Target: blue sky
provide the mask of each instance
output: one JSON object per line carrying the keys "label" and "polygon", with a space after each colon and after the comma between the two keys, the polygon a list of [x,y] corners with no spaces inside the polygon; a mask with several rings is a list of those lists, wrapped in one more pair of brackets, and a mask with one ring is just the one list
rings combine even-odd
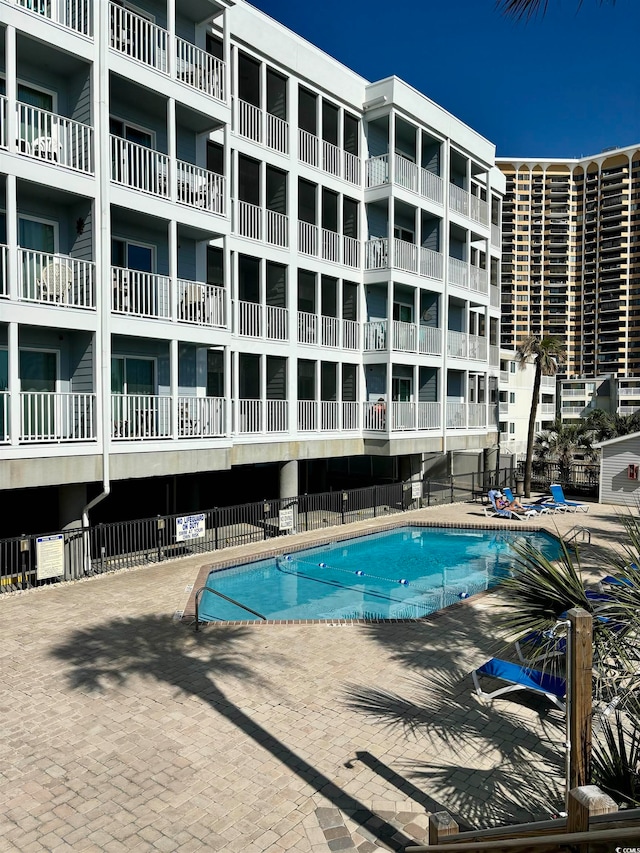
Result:
{"label": "blue sky", "polygon": [[583,0],[579,9],[579,0],[548,0],[547,14],[526,22],[510,19],[497,9],[495,0],[396,0],[384,3],[379,0],[325,0],[311,4],[294,0],[252,0],[256,6],[370,81],[396,74],[495,143],[498,156],[573,158],[595,154],[607,147],[640,144],[640,0]]}

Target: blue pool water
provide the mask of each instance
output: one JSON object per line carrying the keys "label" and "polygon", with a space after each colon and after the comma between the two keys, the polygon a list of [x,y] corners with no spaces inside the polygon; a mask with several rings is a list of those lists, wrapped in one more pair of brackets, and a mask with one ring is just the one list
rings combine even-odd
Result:
{"label": "blue pool water", "polygon": [[[397,529],[317,547],[210,573],[206,584],[273,620],[398,619],[419,618],[495,585],[508,571],[513,553],[511,546],[525,538],[517,531],[464,530],[445,528],[403,527]],[[204,621],[258,619],[244,610],[206,591],[201,598],[199,618]],[[559,554],[559,541],[542,531],[527,531],[526,541],[554,560]]]}

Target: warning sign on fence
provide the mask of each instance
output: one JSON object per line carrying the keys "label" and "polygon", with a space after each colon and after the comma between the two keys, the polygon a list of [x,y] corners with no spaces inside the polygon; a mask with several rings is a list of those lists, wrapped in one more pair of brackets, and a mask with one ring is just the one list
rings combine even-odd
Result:
{"label": "warning sign on fence", "polygon": [[294,526],[294,511],[293,507],[279,510],[279,530],[281,531],[292,530]]}
{"label": "warning sign on fence", "polygon": [[205,513],[200,514],[176,518],[176,542],[183,542],[199,538],[204,536],[206,531],[205,522]]}
{"label": "warning sign on fence", "polygon": [[57,535],[38,537],[36,541],[36,577],[39,580],[63,576],[64,572],[64,537],[62,533]]}

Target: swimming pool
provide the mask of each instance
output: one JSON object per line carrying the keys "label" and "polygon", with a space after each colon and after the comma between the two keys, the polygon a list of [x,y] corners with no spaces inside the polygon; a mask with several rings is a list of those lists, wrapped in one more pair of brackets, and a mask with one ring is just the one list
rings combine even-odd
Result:
{"label": "swimming pool", "polygon": [[[261,560],[210,573],[205,584],[272,620],[413,619],[427,615],[495,585],[508,571],[513,545],[524,538],[519,531],[507,531],[407,526]],[[259,620],[249,612],[204,590],[199,607],[200,621]],[[543,531],[527,531],[526,542],[554,560],[559,554],[559,541]]]}

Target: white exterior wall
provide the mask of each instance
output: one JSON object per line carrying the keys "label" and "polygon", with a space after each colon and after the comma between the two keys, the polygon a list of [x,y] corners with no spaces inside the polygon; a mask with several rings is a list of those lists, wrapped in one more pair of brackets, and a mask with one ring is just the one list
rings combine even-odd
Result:
{"label": "white exterior wall", "polygon": [[[489,346],[489,320],[499,321],[499,303],[488,284],[490,258],[501,258],[489,222],[451,208],[448,168],[452,152],[466,164],[467,175],[477,176],[489,201],[504,192],[504,177],[494,164],[495,146],[397,77],[372,84],[246,3],[193,3],[193,46],[204,48],[205,28],[197,22],[217,13],[211,31],[224,40],[224,92],[215,98],[197,88],[199,58],[181,69],[175,50],[176,22],[162,20],[178,3],[156,4],[157,25],[166,32],[167,53],[153,53],[150,62],[131,54],[141,46],[114,31],[109,4],[92,0],[92,27],[81,35],[68,24],[10,4],[0,4],[7,61],[6,124],[0,123],[0,173],[5,181],[7,238],[0,262],[6,263],[5,288],[0,287],[0,350],[8,354],[8,390],[0,392],[0,489],[97,480],[108,465],[114,479],[227,468],[241,464],[376,453],[389,455],[483,447],[495,443],[495,425],[488,399],[489,380],[498,375],[497,346]],[[26,50],[16,52],[17,37],[48,45],[40,76],[50,75],[56,96],[52,111],[55,126],[83,103],[74,86],[85,85],[87,105],[82,131],[92,135],[92,168],[69,168],[63,157],[34,157],[31,135],[20,148],[16,96]],[[385,116],[441,143],[442,199],[437,202],[405,187],[391,168],[385,185],[366,188],[366,123]],[[442,275],[438,278],[402,266],[389,232],[390,262],[385,269],[366,269],[367,204],[386,205],[391,230],[396,205],[412,210],[419,227],[422,215],[441,221]],[[297,119],[299,86],[360,120],[359,180],[349,180],[342,158],[339,173],[303,161]],[[89,302],[79,301],[75,282],[63,291],[43,291],[40,266],[28,293],[23,278],[24,257],[18,244],[18,221],[34,213],[55,222],[58,243],[45,261],[65,270],[81,258],[90,270],[93,291]],[[318,251],[304,255],[298,220],[298,179],[317,185],[317,218],[323,189],[338,195],[338,230],[325,236],[318,225]],[[239,50],[260,62],[261,105],[253,115],[262,128],[259,141],[243,132],[237,68]],[[154,391],[137,402],[112,396],[112,358],[152,361]],[[287,78],[287,151],[264,144],[268,123],[264,87],[268,68]],[[466,284],[452,282],[448,254],[451,222],[486,256],[486,280],[475,290],[468,257]],[[357,285],[358,325],[344,329],[338,304],[338,339],[320,306],[320,277],[337,278],[338,302],[345,282]],[[267,166],[287,173],[286,245],[265,239],[268,219],[264,201]],[[272,335],[264,280],[267,261],[287,266],[287,314],[278,316],[284,335]],[[35,392],[20,374],[22,351],[53,352],[57,365],[54,387]],[[463,331],[465,350],[447,348],[448,301],[452,299],[485,322],[484,341]],[[365,346],[368,285],[386,293],[386,346],[378,352]],[[356,400],[320,399],[321,363],[357,372]],[[426,293],[439,296],[440,352],[420,350],[419,302]],[[260,162],[259,210],[242,210],[238,197],[238,165],[241,155]],[[127,262],[113,262],[113,240],[154,247],[152,274],[143,280]],[[343,199],[356,201],[359,209],[358,263],[347,264],[341,229]],[[243,306],[238,294],[239,256],[260,259],[259,302]],[[208,136],[224,148],[224,178],[214,202],[197,188],[207,187],[206,142]],[[278,411],[265,393],[267,357],[287,359],[286,397]],[[153,134],[140,152],[110,138],[110,117]],[[298,270],[316,274],[316,305],[313,318],[298,316]],[[224,397],[207,399],[207,351],[224,352]],[[222,249],[225,266],[224,290],[214,293],[206,284],[206,244]],[[297,386],[298,360],[315,362],[316,387],[312,406],[298,405]],[[258,398],[242,397],[242,364],[251,356],[260,358]],[[384,376],[385,419],[375,419],[367,383],[370,372]],[[438,371],[436,403],[421,401],[418,388],[425,371]],[[153,157],[142,192],[127,171],[136,157]],[[406,297],[413,308],[413,319],[400,327],[393,326],[394,305]],[[260,234],[240,233],[244,213],[259,222]],[[341,255],[337,261],[322,255],[334,236]],[[412,383],[408,399],[394,395],[402,380]],[[315,337],[307,340],[300,331],[306,322],[315,325]],[[384,96],[385,103],[367,111],[362,106]],[[456,392],[447,393],[449,375],[456,377]],[[195,170],[189,182],[179,177],[184,169]],[[347,330],[357,344],[346,346]]]}
{"label": "white exterior wall", "polygon": [[[506,432],[500,432],[501,452],[509,452],[518,457],[526,453],[531,400],[535,369],[534,364],[530,363],[521,368],[517,362],[515,350],[500,350],[501,361],[507,361],[508,371],[501,370],[499,388],[507,398],[506,402],[500,403],[500,421],[507,424]],[[536,416],[536,432],[541,431],[543,424],[555,420],[556,402],[556,378],[542,376],[540,399]],[[552,396],[553,402],[542,403],[542,396]],[[515,370],[510,369],[515,363]],[[515,399],[511,402],[512,393]]]}
{"label": "white exterior wall", "polygon": [[640,433],[635,433],[625,437],[601,444],[600,482],[599,502],[607,504],[637,506],[640,499],[640,479],[635,480],[628,477],[628,465],[640,465]]}

